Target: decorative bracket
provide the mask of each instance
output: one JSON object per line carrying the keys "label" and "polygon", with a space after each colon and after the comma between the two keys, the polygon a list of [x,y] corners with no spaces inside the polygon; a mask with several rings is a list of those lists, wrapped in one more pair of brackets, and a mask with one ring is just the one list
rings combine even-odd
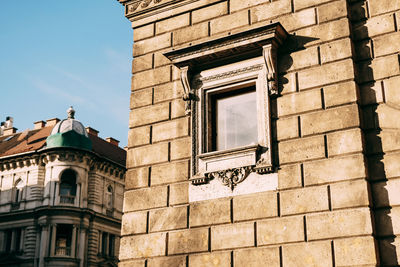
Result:
{"label": "decorative bracket", "polygon": [[272,43],[267,45],[263,46],[263,55],[266,67],[266,75],[269,93],[272,96],[277,96],[279,92],[278,88],[277,67],[277,50]]}
{"label": "decorative bracket", "polygon": [[241,168],[237,168],[219,171],[208,173],[206,175],[207,178],[211,180],[211,179],[216,178],[220,179],[222,181],[223,185],[230,187],[232,191],[234,190],[235,186],[245,180],[247,177],[251,172],[251,167],[239,167]]}
{"label": "decorative bracket", "polygon": [[183,95],[183,99],[185,102],[185,113],[186,115],[190,115],[191,109],[191,101],[193,100],[193,96],[192,89],[191,90],[188,74],[189,70],[189,66],[185,66],[180,68],[180,75],[181,81],[184,91]]}

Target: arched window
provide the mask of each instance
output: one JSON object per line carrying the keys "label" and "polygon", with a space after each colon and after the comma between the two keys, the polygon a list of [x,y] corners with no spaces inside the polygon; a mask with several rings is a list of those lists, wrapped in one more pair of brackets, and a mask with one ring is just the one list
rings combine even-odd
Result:
{"label": "arched window", "polygon": [[22,198],[23,184],[23,183],[22,179],[19,178],[14,184],[14,191],[13,202],[16,203],[20,202]]}
{"label": "arched window", "polygon": [[106,205],[107,209],[112,209],[113,207],[113,189],[111,185],[110,184],[107,188],[106,195]]}
{"label": "arched window", "polygon": [[73,204],[76,194],[76,174],[74,170],[68,169],[63,172],[60,179],[60,187],[59,192],[60,198],[60,202],[63,203]]}

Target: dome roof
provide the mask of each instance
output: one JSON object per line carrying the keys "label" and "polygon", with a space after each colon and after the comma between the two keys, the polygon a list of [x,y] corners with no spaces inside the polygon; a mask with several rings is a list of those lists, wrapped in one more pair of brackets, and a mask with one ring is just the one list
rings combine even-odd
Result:
{"label": "dome roof", "polygon": [[63,120],[62,120],[55,125],[51,132],[50,136],[46,140],[48,148],[53,147],[74,147],[87,149],[91,150],[92,145],[85,128],[81,122],[74,119],[75,111],[72,106],[67,110],[68,118]]}

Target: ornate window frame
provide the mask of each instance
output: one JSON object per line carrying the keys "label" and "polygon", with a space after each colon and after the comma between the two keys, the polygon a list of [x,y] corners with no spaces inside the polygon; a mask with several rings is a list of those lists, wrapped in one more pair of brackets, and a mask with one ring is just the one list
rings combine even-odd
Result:
{"label": "ornate window frame", "polygon": [[[265,174],[274,172],[274,166],[271,151],[271,143],[270,98],[278,96],[277,59],[277,49],[289,35],[280,23],[274,23],[269,25],[250,29],[244,32],[230,33],[224,36],[169,51],[163,54],[180,70],[181,81],[184,89],[183,99],[185,103],[186,114],[192,116],[192,162],[190,179],[193,185],[199,185],[206,184],[217,178],[233,191],[239,182],[243,182],[250,173]],[[207,118],[206,102],[208,90],[223,90],[230,87],[238,87],[244,85],[255,85],[257,98],[258,144],[226,150],[209,152],[206,150],[208,135],[205,125]]]}

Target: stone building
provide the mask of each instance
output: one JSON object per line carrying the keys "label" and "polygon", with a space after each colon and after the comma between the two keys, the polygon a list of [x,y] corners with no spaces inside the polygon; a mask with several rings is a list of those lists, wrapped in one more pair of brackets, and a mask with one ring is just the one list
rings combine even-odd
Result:
{"label": "stone building", "polygon": [[53,119],[35,122],[33,130],[17,132],[13,126],[12,119],[8,117],[6,122],[2,123],[0,137],[0,266],[83,266],[117,266],[118,258],[124,184],[126,151],[118,146],[118,141],[112,138],[100,139],[97,131],[89,127],[85,129],[81,122],[74,119],[74,111],[69,108],[69,117],[63,120]]}
{"label": "stone building", "polygon": [[271,267],[308,266],[399,266],[400,200],[399,196],[400,180],[400,74],[399,61],[400,39],[400,0],[125,0],[120,0],[134,29],[133,60],[126,184],[119,267],[190,266],[267,266]]}

